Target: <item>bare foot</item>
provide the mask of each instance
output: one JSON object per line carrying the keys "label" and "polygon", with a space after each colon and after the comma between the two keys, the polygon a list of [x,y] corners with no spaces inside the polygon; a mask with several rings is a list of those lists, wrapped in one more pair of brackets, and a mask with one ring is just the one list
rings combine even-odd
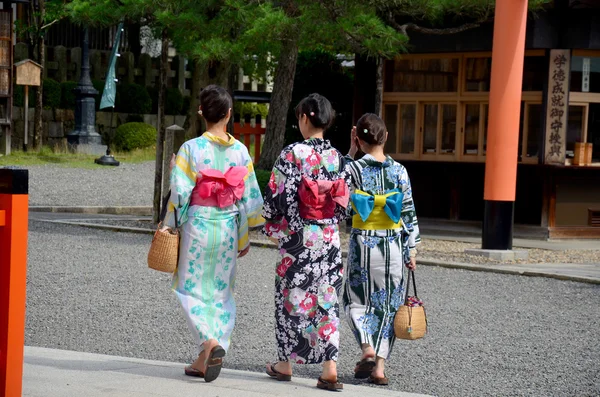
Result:
{"label": "bare foot", "polygon": [[204,347],[203,351],[199,354],[198,358],[191,364],[192,368],[196,369],[202,372],[206,372],[206,362],[208,358],[209,353],[214,347],[218,345],[218,341],[214,339],[211,339],[203,343],[203,347]]}
{"label": "bare foot", "polygon": [[361,346],[362,350],[362,355],[361,359],[374,358],[375,358],[376,354],[374,349],[369,345],[368,344],[364,344]]}
{"label": "bare foot", "polygon": [[321,377],[324,380],[328,381],[333,382],[337,381],[337,366],[335,361],[331,360],[323,362],[323,369]]}
{"label": "bare foot", "polygon": [[290,362],[280,361],[276,362],[278,363],[272,364],[267,364],[267,369],[271,368],[275,370],[275,371],[285,375],[292,375],[292,366]]}
{"label": "bare foot", "polygon": [[385,376],[385,359],[381,358],[382,357],[377,357],[376,360],[376,365],[373,369],[371,375],[372,377],[377,378],[384,378]]}

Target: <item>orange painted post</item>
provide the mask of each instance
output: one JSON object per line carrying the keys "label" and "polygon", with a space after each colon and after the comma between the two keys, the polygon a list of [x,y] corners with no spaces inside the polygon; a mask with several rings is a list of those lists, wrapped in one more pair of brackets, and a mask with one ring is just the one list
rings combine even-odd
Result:
{"label": "orange painted post", "polygon": [[22,397],[22,379],[25,324],[26,279],[28,220],[28,170],[0,169],[0,215],[0,239],[0,396],[11,397]]}
{"label": "orange painted post", "polygon": [[528,0],[496,0],[495,10],[490,93],[489,100],[489,114],[484,193],[485,207],[482,241],[482,249],[512,250],[512,237],[518,154],[518,146],[525,40]]}

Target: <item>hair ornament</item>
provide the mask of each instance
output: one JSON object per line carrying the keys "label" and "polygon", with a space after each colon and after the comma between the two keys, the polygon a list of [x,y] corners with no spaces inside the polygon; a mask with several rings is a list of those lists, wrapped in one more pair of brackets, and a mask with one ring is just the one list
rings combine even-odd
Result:
{"label": "hair ornament", "polygon": [[199,110],[198,113],[201,117],[203,113],[202,110]]}
{"label": "hair ornament", "polygon": [[310,112],[310,116],[315,116],[315,113],[314,112]]}
{"label": "hair ornament", "polygon": [[363,131],[366,135],[368,133],[368,129],[364,129]]}

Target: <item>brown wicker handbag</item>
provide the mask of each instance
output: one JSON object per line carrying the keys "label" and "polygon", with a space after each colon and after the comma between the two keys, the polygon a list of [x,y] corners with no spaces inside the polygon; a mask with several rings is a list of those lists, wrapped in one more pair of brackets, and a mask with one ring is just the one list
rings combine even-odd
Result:
{"label": "brown wicker handbag", "polygon": [[[408,276],[405,300],[403,305],[397,311],[394,322],[394,329],[396,337],[400,339],[414,340],[424,337],[427,330],[427,321],[425,309],[422,302],[418,298],[415,281],[414,272],[410,269]],[[414,296],[409,297],[409,293],[411,278],[414,291]]]}
{"label": "brown wicker handbag", "polygon": [[161,216],[162,220],[159,224],[153,238],[148,255],[148,264],[149,268],[159,271],[169,273],[174,273],[177,267],[179,252],[179,240],[178,219],[176,209],[174,214],[175,222],[175,229],[169,228],[163,231],[161,230],[166,212],[163,208],[163,216]]}

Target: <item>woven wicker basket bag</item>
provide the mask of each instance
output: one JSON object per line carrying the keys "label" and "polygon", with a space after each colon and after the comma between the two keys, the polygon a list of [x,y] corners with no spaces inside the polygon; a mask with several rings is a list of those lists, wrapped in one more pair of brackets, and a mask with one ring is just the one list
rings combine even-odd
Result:
{"label": "woven wicker basket bag", "polygon": [[[174,273],[177,268],[179,253],[179,245],[180,237],[178,227],[178,219],[177,212],[176,209],[174,214],[176,227],[174,229],[170,228],[162,231],[162,220],[159,224],[153,238],[148,255],[148,264],[149,268],[162,272],[170,273]],[[161,215],[163,222],[166,214],[166,204]]]}
{"label": "woven wicker basket bag", "polygon": [[[408,276],[405,300],[403,305],[397,311],[394,321],[394,329],[396,337],[400,339],[413,340],[423,338],[427,330],[427,321],[425,309],[422,303],[418,298],[417,293],[414,273],[411,269]],[[414,291],[414,296],[409,297],[409,293],[411,278]]]}

